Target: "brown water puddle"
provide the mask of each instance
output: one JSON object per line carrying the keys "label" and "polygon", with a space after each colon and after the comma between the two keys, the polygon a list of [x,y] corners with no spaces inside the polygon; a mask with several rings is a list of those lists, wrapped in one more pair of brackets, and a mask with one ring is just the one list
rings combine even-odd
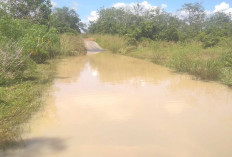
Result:
{"label": "brown water puddle", "polygon": [[67,58],[62,60],[58,67],[58,76],[54,84],[46,105],[43,111],[39,112],[30,123],[31,128],[31,132],[25,136],[25,147],[15,150],[10,150],[6,156],[19,157],[232,157],[232,90],[225,86],[214,83],[193,80],[187,75],[183,75],[172,73],[166,68],[158,66],[148,62],[128,57],[106,53],[99,53],[99,54],[80,57]]}

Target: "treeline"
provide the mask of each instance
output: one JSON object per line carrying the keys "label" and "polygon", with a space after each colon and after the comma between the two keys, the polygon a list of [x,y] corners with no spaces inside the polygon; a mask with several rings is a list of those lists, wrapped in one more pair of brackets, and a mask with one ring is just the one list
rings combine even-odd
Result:
{"label": "treeline", "polygon": [[112,34],[118,34],[127,37],[131,43],[135,43],[138,41],[145,39],[149,39],[159,41],[172,41],[176,42],[180,41],[183,42],[191,40],[201,41],[204,48],[215,46],[221,41],[231,37],[232,35],[232,20],[231,15],[226,14],[222,12],[218,12],[208,15],[207,16],[206,11],[203,6],[199,3],[189,3],[183,5],[179,12],[184,12],[186,15],[182,17],[175,15],[166,12],[160,8],[152,9],[146,9],[139,3],[133,7],[129,9],[123,8],[103,8],[98,12],[99,16],[98,21],[92,22],[89,28],[89,33]]}

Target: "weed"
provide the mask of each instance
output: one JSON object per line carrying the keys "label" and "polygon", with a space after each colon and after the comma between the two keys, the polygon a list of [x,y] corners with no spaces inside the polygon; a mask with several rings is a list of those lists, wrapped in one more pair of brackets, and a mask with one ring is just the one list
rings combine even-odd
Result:
{"label": "weed", "polygon": [[74,35],[63,34],[63,36],[62,34],[60,39],[61,47],[61,51],[62,55],[70,56],[81,55],[86,54],[86,47],[85,49],[84,44],[82,38],[80,36]]}
{"label": "weed", "polygon": [[[127,40],[122,37],[117,36],[105,35],[94,35],[94,37],[99,44],[104,48],[108,49],[114,53],[120,53],[126,55],[149,60],[157,64],[164,65],[173,69],[179,72],[185,72],[204,80],[212,80],[219,81],[227,85],[232,85],[232,51],[231,44],[228,44],[229,39],[221,43],[221,46],[214,47],[210,47],[206,49],[203,48],[202,43],[196,41],[182,42],[176,42],[155,41],[144,39],[137,43],[136,48],[134,45],[129,45]],[[127,49],[132,46],[134,47],[131,51]]]}

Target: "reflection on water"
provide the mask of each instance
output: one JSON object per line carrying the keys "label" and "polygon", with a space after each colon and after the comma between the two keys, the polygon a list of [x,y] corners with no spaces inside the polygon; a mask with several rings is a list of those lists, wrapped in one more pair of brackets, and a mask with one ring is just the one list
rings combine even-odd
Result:
{"label": "reflection on water", "polygon": [[220,156],[227,157],[232,157],[232,90],[222,85],[215,83],[205,82],[192,80],[188,75],[181,75],[172,73],[166,68],[161,67],[148,62],[123,56],[116,55],[108,53],[98,53],[100,54],[63,59],[59,65],[58,70],[58,74],[44,110],[37,114],[30,123],[31,128],[31,132],[25,135],[25,147],[7,151],[7,157],[85,157],[155,157],[216,157]]}

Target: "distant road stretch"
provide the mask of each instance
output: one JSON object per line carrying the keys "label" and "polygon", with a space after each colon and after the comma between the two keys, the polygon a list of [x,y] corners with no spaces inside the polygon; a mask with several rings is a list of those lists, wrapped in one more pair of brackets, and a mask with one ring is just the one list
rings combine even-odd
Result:
{"label": "distant road stretch", "polygon": [[97,43],[89,39],[85,39],[84,42],[85,42],[85,46],[87,50],[87,52],[99,52],[104,51]]}

